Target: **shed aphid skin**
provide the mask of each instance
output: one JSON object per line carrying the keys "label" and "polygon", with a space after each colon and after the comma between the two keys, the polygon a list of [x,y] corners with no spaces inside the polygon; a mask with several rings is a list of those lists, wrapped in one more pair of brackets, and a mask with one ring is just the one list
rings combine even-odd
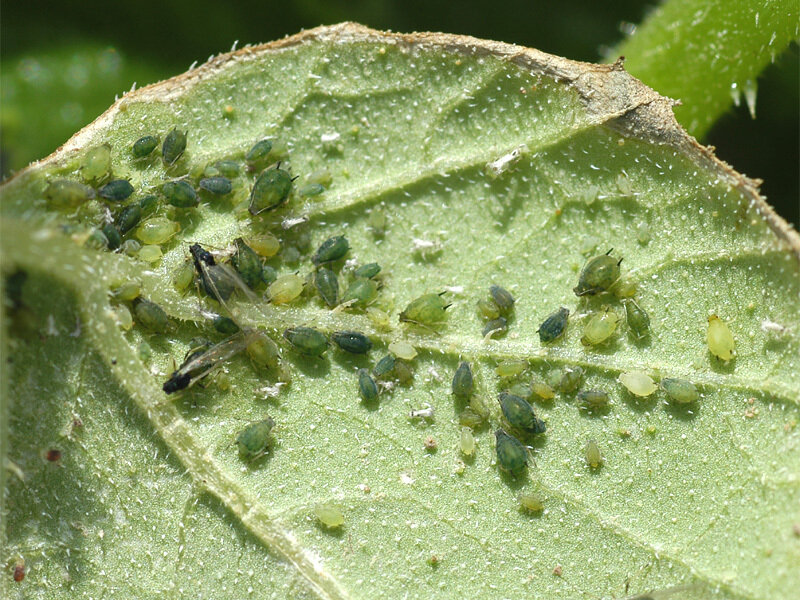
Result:
{"label": "shed aphid skin", "polygon": [[592,469],[597,469],[603,464],[604,460],[599,447],[594,440],[589,440],[584,447],[584,458],[588,466]]}
{"label": "shed aphid skin", "polygon": [[84,181],[88,183],[98,183],[105,179],[111,170],[111,146],[108,144],[103,144],[89,150],[84,157],[81,169],[81,175]]}
{"label": "shed aphid skin", "polygon": [[620,266],[622,259],[618,260],[610,255],[612,248],[606,254],[594,257],[587,262],[581,271],[578,284],[573,290],[576,296],[593,295],[606,291],[620,278]]}
{"label": "shed aphid skin", "polygon": [[459,442],[459,448],[462,454],[466,456],[470,456],[474,455],[476,446],[473,431],[470,427],[462,426]]}
{"label": "shed aphid skin", "polygon": [[296,351],[303,355],[315,357],[321,356],[327,350],[328,344],[328,339],[323,333],[313,328],[301,326],[286,329],[283,333],[283,336]]}
{"label": "shed aphid skin", "polygon": [[652,378],[644,372],[638,371],[632,371],[625,373],[621,373],[618,378],[621,384],[632,394],[639,397],[645,397],[649,396],[656,391],[657,387]]}
{"label": "shed aphid skin", "polygon": [[165,163],[170,166],[175,164],[185,152],[187,143],[187,133],[180,131],[174,127],[165,137],[162,147],[162,156]]}
{"label": "shed aphid skin", "polygon": [[708,348],[711,353],[722,360],[727,361],[731,360],[735,344],[734,339],[728,327],[716,314],[712,314],[708,319],[707,342]]}
{"label": "shed aphid skin", "polygon": [[241,237],[234,239],[235,251],[231,258],[231,264],[246,285],[251,289],[255,289],[261,283],[262,265],[261,260],[254,250],[247,245]]}
{"label": "shed aphid skin", "polygon": [[91,187],[78,182],[64,179],[57,179],[49,182],[47,187],[44,192],[44,196],[48,201],[50,207],[60,210],[71,210],[92,199],[95,197],[95,190]]}
{"label": "shed aphid skin", "polygon": [[537,330],[540,338],[540,343],[549,343],[561,336],[564,332],[566,328],[570,312],[566,307],[561,307],[556,311],[547,316]]}
{"label": "shed aphid skin", "polygon": [[646,338],[650,332],[650,318],[646,311],[639,306],[633,299],[625,299],[623,302],[625,307],[626,319],[630,332],[636,339],[640,341]]}
{"label": "shed aphid skin", "polygon": [[267,287],[267,296],[270,302],[274,304],[285,304],[291,302],[297,298],[302,294],[305,284],[304,278],[295,274],[286,274],[279,277]]}
{"label": "shed aphid skin", "polygon": [[382,267],[377,263],[371,263],[360,266],[353,273],[355,277],[360,277],[368,279],[371,279],[380,273]]}
{"label": "shed aphid skin", "polygon": [[503,470],[513,474],[522,470],[527,466],[528,460],[527,450],[523,444],[514,437],[505,432],[501,427],[495,431],[496,443],[496,452],[499,467]]}
{"label": "shed aphid skin", "polygon": [[125,200],[133,194],[134,188],[128,180],[122,179],[117,179],[109,182],[101,187],[97,192],[100,197],[113,202],[119,202]]}
{"label": "shed aphid skin", "polygon": [[144,298],[138,298],[135,302],[134,309],[134,313],[138,323],[147,329],[157,333],[166,333],[169,327],[169,320],[167,315],[160,306]]}
{"label": "shed aphid skin", "polygon": [[331,334],[331,340],[341,349],[347,352],[355,354],[366,354],[372,349],[372,343],[368,337],[362,333],[354,331],[339,331]]}
{"label": "shed aphid skin", "polygon": [[508,291],[501,287],[493,284],[490,288],[490,295],[497,306],[501,315],[507,316],[514,308],[515,300],[511,294]]}
{"label": "shed aphid skin", "polygon": [[359,278],[352,282],[342,296],[341,301],[341,305],[357,308],[365,308],[377,297],[378,283],[371,279]]}
{"label": "shed aphid skin", "polygon": [[312,258],[313,264],[317,266],[338,260],[342,258],[346,255],[350,248],[348,240],[343,236],[334,236],[326,240],[321,244]]}
{"label": "shed aphid skin", "polygon": [[168,181],[161,185],[161,192],[168,204],[180,208],[190,208],[195,207],[200,203],[196,192],[192,186],[186,180],[177,180],[175,181]]}
{"label": "shed aphid skin", "polygon": [[327,306],[333,308],[338,304],[339,296],[339,287],[337,275],[330,269],[326,267],[320,267],[314,275],[314,280],[315,286],[320,296]]}
{"label": "shed aphid skin", "polygon": [[361,368],[358,372],[358,380],[359,394],[364,402],[371,402],[378,398],[379,391],[377,385],[367,369]]}
{"label": "shed aphid skin", "polygon": [[589,410],[599,410],[604,408],[610,404],[610,397],[605,391],[599,390],[582,390],[577,395],[577,400],[580,407]]}
{"label": "shed aphid skin", "polygon": [[264,455],[269,447],[271,440],[271,432],[275,424],[274,420],[270,417],[253,423],[240,432],[237,436],[236,441],[239,453],[242,458],[252,461]]}
{"label": "shed aphid skin", "polygon": [[136,140],[132,146],[132,153],[135,159],[141,159],[149,156],[155,149],[158,145],[159,141],[158,137],[151,135],[146,135]]}
{"label": "shed aphid skin", "polygon": [[344,524],[344,515],[339,507],[330,503],[320,503],[315,505],[314,510],[314,514],[321,524],[327,528],[332,529],[340,527]]}
{"label": "shed aphid skin", "polygon": [[462,361],[457,368],[452,381],[452,392],[455,397],[466,400],[469,399],[473,392],[474,384],[473,374],[469,363],[465,361]]}
{"label": "shed aphid skin", "polygon": [[262,139],[254,144],[246,154],[245,159],[246,163],[251,166],[262,164],[266,161],[273,147],[272,139]]}
{"label": "shed aphid skin", "polygon": [[688,404],[696,401],[699,397],[698,390],[694,384],[686,380],[675,378],[665,378],[661,380],[660,385],[670,399],[676,403],[681,404]]}
{"label": "shed aphid skin", "polygon": [[499,318],[488,321],[484,327],[482,334],[485,340],[496,337],[502,337],[507,332],[508,328],[507,320],[503,317],[499,317]]}
{"label": "shed aphid skin", "polygon": [[544,422],[537,418],[532,407],[527,401],[522,398],[506,392],[501,392],[498,397],[502,412],[509,424],[513,427],[531,434],[537,434],[546,432],[546,426]]}
{"label": "shed aphid skin", "polygon": [[441,294],[430,293],[423,295],[409,303],[405,309],[399,315],[399,322],[406,322],[428,326],[440,324],[444,322],[446,318],[446,309],[451,305],[446,303]]}
{"label": "shed aphid skin", "polygon": [[248,211],[254,216],[267,211],[275,210],[287,202],[292,188],[293,179],[287,171],[280,168],[280,163],[274,167],[266,169],[257,177],[251,191]]}
{"label": "shed aphid skin", "polygon": [[229,178],[222,176],[213,176],[200,179],[198,183],[198,187],[210,193],[221,196],[229,194],[232,190],[232,183]]}
{"label": "shed aphid skin", "polygon": [[591,316],[584,327],[584,334],[581,339],[581,343],[586,346],[591,346],[600,344],[606,341],[615,333],[617,326],[621,319],[615,311],[607,307],[606,309]]}

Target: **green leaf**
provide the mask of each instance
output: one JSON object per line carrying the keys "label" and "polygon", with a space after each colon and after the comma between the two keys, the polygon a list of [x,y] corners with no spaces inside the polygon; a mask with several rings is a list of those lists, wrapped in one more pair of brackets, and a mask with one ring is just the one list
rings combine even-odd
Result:
{"label": "green leaf", "polygon": [[660,5],[631,36],[609,55],[626,57],[625,67],[629,72],[660,93],[681,102],[675,109],[675,117],[694,136],[701,138],[719,117],[733,105],[739,106],[743,99],[754,119],[756,114],[758,76],[789,44],[800,36],[800,6],[792,2],[749,0],[670,0]]}
{"label": "green leaf", "polygon": [[[780,598],[797,586],[800,359],[800,242],[746,180],[696,144],[674,123],[668,103],[618,68],[577,63],[519,47],[455,36],[382,34],[347,23],[218,57],[199,69],[128,95],[53,155],[19,174],[1,189],[3,274],[28,273],[19,294],[6,279],[8,315],[3,357],[6,453],[2,588],[48,597],[78,596],[350,597],[610,597],[683,586],[681,597]],[[265,230],[281,238],[282,251],[267,263],[281,274],[309,274],[314,250],[330,236],[346,235],[352,261],[382,265],[376,308],[390,315],[389,326],[357,309],[331,310],[312,292],[280,307],[233,297],[230,307],[242,326],[263,328],[276,338],[289,325],[367,332],[375,347],[366,358],[331,348],[318,360],[282,347],[292,385],[277,387],[275,374],[257,370],[242,352],[222,365],[228,380],[214,374],[183,393],[167,397],[160,388],[198,334],[221,341],[200,309],[222,310],[196,291],[178,292],[171,281],[193,242],[219,253],[235,240]],[[95,199],[68,215],[50,211],[42,195],[49,179],[76,178],[87,151],[104,142],[112,146],[114,176],[131,179],[138,199],[167,178],[188,173],[193,183],[204,166],[225,158],[239,160],[263,136],[274,139],[300,188],[322,168],[333,178],[323,194],[306,198],[294,192],[284,208],[252,218],[246,208],[255,173],[240,176],[230,199],[204,197],[196,209],[159,209],[182,224],[157,264],[80,246],[105,213]],[[535,407],[548,431],[531,442],[535,464],[518,476],[503,475],[495,464],[493,429],[501,424],[495,366],[509,359],[527,363],[519,382],[544,381],[558,368],[580,366],[587,371],[582,388],[607,390],[612,404],[604,413],[583,412],[571,393]],[[638,285],[637,301],[650,314],[652,333],[639,343],[623,325],[607,345],[588,349],[579,342],[586,313],[606,305],[623,312],[615,296],[577,298],[572,291],[586,257],[610,249],[622,259],[623,278]],[[373,407],[359,402],[357,369],[370,367],[400,338],[417,348],[413,383],[384,392]],[[461,359],[472,362],[478,396],[490,409],[489,426],[476,430],[476,457],[469,461],[458,452],[460,406],[452,397],[449,383]],[[114,318],[121,304],[108,293],[126,281],[140,281],[144,296],[164,307],[173,322],[168,334],[120,328]],[[636,400],[616,380],[631,370],[693,381],[703,397],[689,407],[666,404],[663,392]],[[493,283],[509,290],[517,300],[506,338],[485,341],[476,305]],[[145,133],[163,136],[174,127],[188,131],[187,155],[167,171],[160,160],[134,162],[130,145]],[[398,323],[398,313],[419,295],[444,292],[449,304],[444,324],[430,328]],[[236,434],[269,414],[276,422],[273,448],[261,459],[243,462],[235,449]],[[722,363],[706,350],[707,317],[714,312],[727,323],[737,343],[734,361]],[[564,336],[543,348],[536,331],[542,320],[563,304],[572,311]],[[318,503],[335,504],[345,516],[342,527],[327,530],[314,515]],[[545,504],[541,513],[521,513],[517,496],[535,492]],[[605,460],[598,469],[587,468],[582,449],[595,439]],[[384,237],[370,227],[379,208],[388,218]],[[28,570],[23,583],[13,583],[10,570],[19,562]],[[431,419],[408,416],[428,404],[436,410]],[[45,460],[48,449],[61,450],[60,461]],[[349,267],[332,263],[344,283]]]}

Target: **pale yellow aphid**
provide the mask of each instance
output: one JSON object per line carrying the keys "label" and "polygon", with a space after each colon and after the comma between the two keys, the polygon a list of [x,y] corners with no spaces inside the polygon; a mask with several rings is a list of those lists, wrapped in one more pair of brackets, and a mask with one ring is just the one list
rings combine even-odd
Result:
{"label": "pale yellow aphid", "polygon": [[344,522],[344,516],[340,508],[333,504],[329,503],[320,503],[314,506],[314,512],[320,523],[329,528],[339,528]]}
{"label": "pale yellow aphid", "polygon": [[733,352],[735,343],[731,332],[727,325],[714,313],[708,319],[707,343],[709,351],[714,355],[725,361],[729,361],[733,356]]}
{"label": "pale yellow aphid", "polygon": [[269,258],[276,255],[280,249],[281,245],[279,240],[271,233],[266,232],[250,237],[246,240],[248,244],[256,253],[265,258]]}
{"label": "pale yellow aphid", "polygon": [[531,391],[540,398],[544,400],[552,400],[555,396],[555,390],[551,386],[546,383],[537,381],[533,381],[530,386]]}
{"label": "pale yellow aphid", "polygon": [[119,305],[112,308],[113,317],[117,324],[124,330],[130,330],[133,325],[133,319],[130,310],[124,305]]}
{"label": "pale yellow aphid", "polygon": [[518,498],[521,510],[532,513],[537,513],[542,511],[544,507],[543,501],[539,495],[535,494],[521,494]]}
{"label": "pale yellow aphid", "polygon": [[604,342],[613,335],[620,320],[619,316],[614,310],[606,309],[591,316],[584,328],[584,334],[581,339],[581,343],[587,346],[597,345]]}
{"label": "pale yellow aphid", "polygon": [[498,376],[502,378],[510,378],[522,374],[528,367],[527,361],[519,360],[508,360],[500,362],[496,367],[495,370]]}
{"label": "pale yellow aphid", "polygon": [[162,257],[162,251],[160,246],[156,245],[145,245],[140,248],[138,253],[138,257],[143,261],[149,263],[155,263],[159,261]]}
{"label": "pale yellow aphid", "polygon": [[417,355],[416,349],[409,343],[403,340],[397,340],[390,343],[387,349],[398,358],[405,360],[413,360]]}
{"label": "pale yellow aphid", "polygon": [[474,454],[475,450],[475,441],[471,427],[461,427],[460,444],[460,451],[466,456],[470,456]]}
{"label": "pale yellow aphid", "polygon": [[618,380],[627,388],[629,392],[636,396],[643,397],[649,396],[656,391],[657,387],[652,378],[645,373],[638,371],[633,371],[619,374]]}
{"label": "pale yellow aphid", "polygon": [[295,274],[288,274],[278,277],[267,289],[267,295],[270,301],[274,304],[284,304],[292,301],[301,295],[303,290],[305,281],[303,277]]}
{"label": "pale yellow aphid", "polygon": [[153,217],[141,223],[136,230],[135,236],[144,244],[153,245],[164,243],[168,240],[180,230],[179,224],[162,217]]}
{"label": "pale yellow aphid", "polygon": [[589,440],[584,447],[584,457],[587,464],[590,468],[595,469],[602,465],[603,459],[601,452],[598,445],[594,440]]}

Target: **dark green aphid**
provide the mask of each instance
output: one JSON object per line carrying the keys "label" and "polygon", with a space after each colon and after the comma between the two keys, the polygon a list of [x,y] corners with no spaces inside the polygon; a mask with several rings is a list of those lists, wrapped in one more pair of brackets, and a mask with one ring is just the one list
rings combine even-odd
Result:
{"label": "dark green aphid", "polygon": [[299,194],[306,197],[311,197],[319,195],[323,193],[326,188],[322,184],[318,183],[311,183],[304,186],[298,190]]}
{"label": "dark green aphid", "polygon": [[501,314],[506,315],[513,309],[515,301],[513,297],[508,291],[501,287],[493,284],[490,288],[490,293]]}
{"label": "dark green aphid", "polygon": [[142,214],[142,210],[139,203],[133,203],[123,208],[118,214],[115,223],[120,234],[124,235],[134,228],[140,222]]}
{"label": "dark green aphid", "polygon": [[674,402],[681,404],[687,404],[696,401],[699,396],[696,386],[690,382],[686,380],[674,378],[665,378],[660,383],[661,387]]}
{"label": "dark green aphid", "polygon": [[173,206],[181,208],[188,208],[197,206],[199,202],[196,191],[187,181],[182,180],[165,182],[161,187],[161,191],[168,203]]}
{"label": "dark green aphid", "polygon": [[622,259],[618,260],[610,255],[611,249],[604,255],[594,257],[587,262],[581,271],[578,284],[573,290],[577,296],[590,295],[594,295],[608,290],[620,277],[620,265]]}
{"label": "dark green aphid", "polygon": [[269,445],[271,431],[275,424],[272,418],[268,417],[265,419],[251,424],[239,433],[236,440],[238,446],[239,454],[244,458],[251,460],[257,458],[265,453]]}
{"label": "dark green aphid", "polygon": [[381,270],[381,266],[377,263],[368,263],[370,264],[363,265],[355,270],[354,273],[355,277],[359,277],[363,278],[370,279],[376,276]]}
{"label": "dark green aphid", "polygon": [[111,250],[115,250],[121,246],[122,240],[119,232],[116,227],[112,224],[107,224],[100,229],[106,237],[107,241],[107,247]]}
{"label": "dark green aphid", "polygon": [[472,395],[474,384],[473,375],[469,363],[465,361],[462,361],[456,371],[452,383],[452,392],[457,398],[468,399]]}
{"label": "dark green aphid", "polygon": [[158,145],[159,140],[156,136],[146,135],[135,141],[132,147],[132,151],[135,158],[140,159],[149,156]]}
{"label": "dark green aphid", "polygon": [[446,315],[445,311],[450,305],[445,303],[445,301],[440,294],[429,293],[422,296],[410,302],[406,308],[400,313],[399,318],[400,322],[408,322],[426,325],[433,325],[441,323],[445,320]]}
{"label": "dark green aphid", "polygon": [[240,329],[233,319],[218,314],[213,320],[213,325],[216,330],[222,334],[231,335],[237,333]]}
{"label": "dark green aphid", "polygon": [[520,397],[506,392],[501,392],[498,397],[501,406],[501,410],[511,426],[529,433],[536,434],[546,432],[546,426],[543,421],[537,418],[532,407],[527,401]]}
{"label": "dark green aphid", "polygon": [[142,217],[148,216],[154,212],[158,207],[159,203],[157,195],[151,194],[140,198],[139,204],[141,211]]}
{"label": "dark green aphid", "polygon": [[253,186],[250,197],[249,212],[254,216],[266,211],[274,210],[284,204],[288,199],[292,185],[292,179],[289,172],[277,166],[265,170],[259,175]]}
{"label": "dark green aphid", "polygon": [[396,359],[394,355],[388,354],[378,361],[372,371],[373,375],[378,378],[384,378],[392,373],[396,364]]}
{"label": "dark green aphid", "polygon": [[98,190],[98,194],[103,198],[107,200],[116,202],[124,200],[131,196],[134,191],[133,187],[129,181],[122,179],[116,179],[118,180],[113,180],[103,186]]}
{"label": "dark green aphid", "polygon": [[215,162],[214,167],[218,170],[219,174],[230,179],[234,178],[238,176],[240,172],[240,167],[238,163],[234,161],[226,160],[223,160]]}
{"label": "dark green aphid", "polygon": [[57,209],[73,209],[95,197],[95,191],[90,187],[81,183],[64,179],[50,181],[44,193],[45,198],[48,199],[50,206]]}
{"label": "dark green aphid", "polygon": [[496,442],[496,451],[499,467],[505,471],[513,473],[520,471],[526,467],[528,460],[527,451],[524,445],[514,437],[509,435],[502,429],[495,430]]}
{"label": "dark green aphid", "polygon": [[363,308],[375,299],[378,289],[377,284],[374,280],[368,279],[360,278],[352,282],[342,297],[342,304],[347,304],[354,307]]}
{"label": "dark green aphid", "polygon": [[309,356],[320,356],[327,350],[328,340],[324,334],[310,327],[299,326],[284,330],[283,336],[292,346],[296,350],[300,353]]}
{"label": "dark green aphid", "polygon": [[180,132],[177,128],[173,128],[167,135],[164,140],[162,147],[162,154],[164,162],[168,165],[173,165],[182,156],[186,149],[187,141],[187,136],[186,132]]}
{"label": "dark green aphid", "polygon": [[238,273],[246,285],[252,289],[255,289],[261,281],[262,271],[262,264],[258,255],[246,244],[242,238],[235,238],[234,243],[237,248],[231,258],[231,264]]}
{"label": "dark green aphid", "polygon": [[339,288],[337,276],[332,270],[322,266],[316,273],[314,281],[317,290],[320,296],[329,307],[334,307],[338,304]]}
{"label": "dark green aphid", "polygon": [[216,195],[224,195],[229,194],[232,190],[232,183],[227,177],[221,176],[216,176],[212,177],[207,177],[200,180],[197,187]]}
{"label": "dark green aphid", "polygon": [[312,258],[312,262],[316,265],[332,262],[342,258],[350,249],[348,241],[344,236],[335,236],[328,239],[321,244]]}
{"label": "dark green aphid", "polygon": [[268,286],[274,282],[277,278],[277,272],[274,267],[267,265],[263,265],[261,273],[261,280]]}
{"label": "dark green aphid", "polygon": [[367,354],[372,347],[372,343],[368,337],[362,333],[354,331],[340,331],[332,333],[331,340],[340,348],[345,351],[355,354]]}
{"label": "dark green aphid", "polygon": [[626,315],[626,320],[631,333],[637,340],[641,340],[647,337],[650,331],[650,318],[646,311],[639,306],[633,299],[624,300]]}
{"label": "dark green aphid", "polygon": [[262,139],[253,146],[247,153],[245,157],[246,162],[250,165],[258,164],[266,160],[273,147],[272,141],[268,139]]}
{"label": "dark green aphid", "polygon": [[489,336],[494,337],[499,337],[503,335],[507,332],[508,328],[507,320],[503,317],[500,317],[487,322],[482,333],[483,337]]}
{"label": "dark green aphid", "polygon": [[84,244],[87,248],[99,250],[108,248],[109,241],[101,229],[94,229],[90,234],[86,240]]}
{"label": "dark green aphid", "polygon": [[569,393],[575,391],[579,386],[582,380],[584,373],[583,367],[578,366],[572,367],[565,367],[558,383],[558,389],[563,393]]}
{"label": "dark green aphid", "polygon": [[134,309],[135,315],[139,323],[144,327],[156,333],[166,333],[169,327],[169,321],[166,313],[160,306],[144,298],[140,298],[136,301]]}
{"label": "dark green aphid", "polygon": [[570,311],[566,308],[562,307],[556,311],[549,315],[540,325],[538,331],[541,343],[549,343],[562,335],[566,327]]}
{"label": "dark green aphid", "polygon": [[368,402],[375,400],[378,396],[378,388],[376,382],[375,382],[367,369],[361,368],[358,372],[358,377],[359,393],[363,401]]}
{"label": "dark green aphid", "polygon": [[581,407],[590,410],[602,409],[608,405],[610,401],[609,395],[605,391],[599,390],[585,390],[577,393],[577,400]]}

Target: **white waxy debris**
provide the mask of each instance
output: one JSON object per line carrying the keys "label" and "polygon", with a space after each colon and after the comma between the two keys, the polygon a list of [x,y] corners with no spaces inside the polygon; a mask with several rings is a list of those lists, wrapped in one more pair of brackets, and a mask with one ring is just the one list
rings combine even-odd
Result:
{"label": "white waxy debris", "polygon": [[302,217],[287,218],[282,221],[281,225],[284,230],[287,230],[304,223],[309,220],[308,216],[300,216]]}
{"label": "white waxy debris", "polygon": [[787,333],[790,329],[790,328],[768,319],[764,319],[761,323],[760,327],[762,331],[767,332],[771,332],[781,334],[781,335]]}
{"label": "white waxy debris", "polygon": [[337,141],[341,137],[340,133],[334,132],[332,133],[328,133],[322,134],[320,138],[323,143],[328,143]]}
{"label": "white waxy debris", "polygon": [[414,410],[410,411],[409,416],[411,418],[423,418],[428,419],[434,417],[434,408],[427,403],[424,408]]}
{"label": "white waxy debris", "polygon": [[513,167],[520,159],[524,151],[527,151],[527,146],[522,145],[497,159],[486,164],[485,169],[487,174],[495,179]]}

